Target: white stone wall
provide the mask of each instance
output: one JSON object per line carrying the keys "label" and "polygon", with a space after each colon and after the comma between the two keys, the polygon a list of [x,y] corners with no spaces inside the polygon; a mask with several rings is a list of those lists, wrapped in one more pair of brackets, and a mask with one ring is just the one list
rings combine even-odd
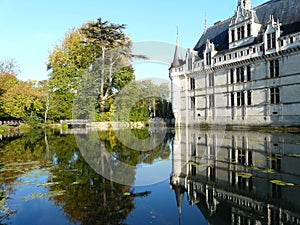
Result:
{"label": "white stone wall", "polygon": [[[279,55],[269,58],[254,61],[251,65],[251,81],[230,84],[230,68],[236,68],[233,66],[213,71],[209,70],[205,71],[199,70],[189,75],[181,75],[178,81],[180,81],[180,98],[180,111],[178,106],[175,111],[180,119],[180,125],[213,124],[252,125],[300,125],[300,62],[300,53],[296,52],[282,57]],[[231,106],[231,93],[244,91],[251,90],[251,105],[244,106]],[[279,58],[280,78],[269,78],[269,60]],[[280,104],[270,104],[270,87],[280,87]],[[195,90],[189,90],[189,85],[188,80],[192,75],[195,79]],[[214,73],[214,85],[209,88],[209,74]],[[214,95],[214,107],[209,107],[209,95]],[[195,109],[191,109],[191,97],[195,95]],[[179,93],[177,92],[173,99],[179,98]],[[237,98],[235,94],[235,105],[237,104]]]}

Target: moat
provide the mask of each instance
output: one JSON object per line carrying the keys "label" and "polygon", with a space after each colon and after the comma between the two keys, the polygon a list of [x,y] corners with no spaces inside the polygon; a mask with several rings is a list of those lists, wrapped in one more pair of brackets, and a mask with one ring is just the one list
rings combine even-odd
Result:
{"label": "moat", "polygon": [[300,134],[240,131],[208,130],[182,128],[162,131],[143,129],[130,131],[137,139],[145,140],[150,138],[155,145],[153,149],[148,150],[141,144],[133,145],[133,150],[117,138],[123,135],[111,130],[105,131],[88,131],[82,130],[63,132],[56,130],[38,130],[22,135],[3,138],[0,143],[0,224],[173,224],[300,224],[300,173],[298,167],[300,160]]}

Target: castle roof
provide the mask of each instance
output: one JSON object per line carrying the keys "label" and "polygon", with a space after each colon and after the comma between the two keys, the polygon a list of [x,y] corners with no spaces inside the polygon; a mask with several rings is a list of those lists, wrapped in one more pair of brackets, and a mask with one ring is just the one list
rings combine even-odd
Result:
{"label": "castle roof", "polygon": [[177,35],[177,39],[175,51],[173,61],[171,65],[171,67],[179,67],[184,64],[182,57],[182,54],[181,53],[179,41],[178,34]]}
{"label": "castle roof", "polygon": [[[256,12],[256,14],[258,21],[262,26],[262,31],[264,31],[266,27],[271,15],[273,15],[275,21],[278,20],[281,24],[282,35],[286,35],[300,31],[300,0],[271,0],[267,2],[252,9]],[[216,50],[220,51],[229,49],[228,31],[231,18],[215,23],[214,25],[206,29],[202,35],[194,48],[195,51],[198,51],[199,56],[203,59],[203,51],[204,51],[207,39],[214,43]]]}

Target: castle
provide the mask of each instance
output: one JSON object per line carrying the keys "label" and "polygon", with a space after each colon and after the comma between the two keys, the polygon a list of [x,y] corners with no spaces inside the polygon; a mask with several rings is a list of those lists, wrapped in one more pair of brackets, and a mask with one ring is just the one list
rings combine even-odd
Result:
{"label": "castle", "polygon": [[300,126],[300,0],[271,0],[259,6],[252,8],[251,0],[238,0],[237,10],[231,18],[217,22],[212,26],[205,29],[194,49],[188,49],[184,58],[181,57],[178,37],[173,61],[169,69],[169,76],[172,84],[171,95],[176,126],[185,126],[207,124],[253,126]]}

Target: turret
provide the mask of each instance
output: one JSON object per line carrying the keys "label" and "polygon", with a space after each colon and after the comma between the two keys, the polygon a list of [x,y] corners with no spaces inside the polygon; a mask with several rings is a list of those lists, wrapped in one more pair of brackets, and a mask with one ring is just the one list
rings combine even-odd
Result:
{"label": "turret", "polygon": [[181,67],[179,66],[183,65],[182,55],[181,53],[179,41],[178,34],[178,28],[177,30],[177,37],[175,51],[173,61],[171,65],[172,68]]}

